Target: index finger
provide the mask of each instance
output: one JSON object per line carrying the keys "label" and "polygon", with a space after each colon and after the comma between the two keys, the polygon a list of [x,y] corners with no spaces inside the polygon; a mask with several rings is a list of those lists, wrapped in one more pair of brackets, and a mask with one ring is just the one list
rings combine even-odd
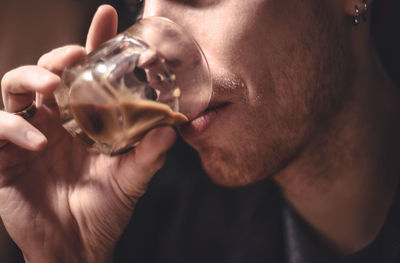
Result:
{"label": "index finger", "polygon": [[10,71],[5,74],[1,82],[3,100],[5,108],[8,112],[15,112],[24,108],[32,102],[34,96],[34,92],[48,93],[53,91],[59,82],[59,77],[56,75],[38,66],[23,66]]}

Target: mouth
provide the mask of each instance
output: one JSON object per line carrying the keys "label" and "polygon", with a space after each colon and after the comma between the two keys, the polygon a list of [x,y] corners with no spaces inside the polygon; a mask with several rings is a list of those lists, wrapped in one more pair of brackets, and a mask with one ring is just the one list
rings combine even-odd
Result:
{"label": "mouth", "polygon": [[186,123],[179,127],[179,131],[184,139],[189,140],[194,139],[201,136],[212,124],[215,120],[231,103],[229,102],[211,102],[208,108],[205,110],[192,120],[190,122]]}
{"label": "mouth", "polygon": [[216,73],[213,77],[212,95],[208,107],[202,112],[189,122],[177,128],[184,140],[194,142],[198,140],[214,136],[210,133],[220,132],[216,128],[210,129],[214,125],[215,127],[223,126],[223,122],[229,119],[233,119],[228,115],[233,113],[231,107],[242,100],[246,97],[247,89],[245,84],[238,76],[231,73],[224,72],[220,73]]}

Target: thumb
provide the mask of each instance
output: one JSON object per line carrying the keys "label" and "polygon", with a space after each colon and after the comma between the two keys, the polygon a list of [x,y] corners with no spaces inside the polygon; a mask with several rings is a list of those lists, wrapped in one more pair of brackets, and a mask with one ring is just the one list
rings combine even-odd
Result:
{"label": "thumb", "polygon": [[139,198],[145,192],[149,182],[153,176],[165,163],[166,155],[167,150],[171,148],[176,139],[176,133],[173,128],[166,126],[153,129],[143,138],[134,150],[125,155],[121,155],[119,170],[115,177],[122,191],[131,198]]}
{"label": "thumb", "polygon": [[88,53],[92,51],[99,45],[104,42],[115,36],[117,32],[118,22],[118,16],[116,10],[112,6],[108,5],[101,5],[97,10],[92,20],[87,37],[86,44],[86,49]]}

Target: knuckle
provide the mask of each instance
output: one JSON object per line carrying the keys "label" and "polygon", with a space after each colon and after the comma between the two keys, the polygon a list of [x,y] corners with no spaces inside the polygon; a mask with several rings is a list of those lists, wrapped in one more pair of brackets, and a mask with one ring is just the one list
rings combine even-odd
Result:
{"label": "knuckle", "polygon": [[42,55],[39,59],[37,63],[37,65],[46,69],[51,70],[52,68],[52,64],[51,62],[52,60],[57,58],[55,51],[57,49],[54,49],[49,52]]}
{"label": "knuckle", "polygon": [[[7,72],[2,79],[0,85],[1,85],[1,89],[3,100],[5,103],[9,101],[10,97],[9,95],[15,94],[22,95],[21,89],[22,89],[29,86],[27,83],[26,79],[35,71],[36,66],[28,65],[24,65],[26,66],[21,66],[12,70]],[[29,94],[28,90],[26,93]]]}
{"label": "knuckle", "polygon": [[45,67],[47,59],[48,55],[49,57],[48,53],[44,54],[38,59],[37,65],[43,67]]}
{"label": "knuckle", "polygon": [[7,93],[9,93],[11,89],[14,84],[13,84],[16,80],[16,76],[17,76],[19,71],[21,71],[21,67],[18,67],[5,73],[2,79],[0,84],[1,86],[3,99],[5,98]]}
{"label": "knuckle", "polygon": [[10,79],[12,75],[12,72],[16,69],[9,71],[5,73],[1,80],[1,83],[0,84],[2,89],[3,95],[5,92],[8,88],[10,81]]}
{"label": "knuckle", "polygon": [[35,67],[36,66],[28,65],[24,65],[11,70],[5,73],[1,81],[1,87],[5,89],[9,89],[13,84],[16,81],[20,80],[22,75],[34,69]]}

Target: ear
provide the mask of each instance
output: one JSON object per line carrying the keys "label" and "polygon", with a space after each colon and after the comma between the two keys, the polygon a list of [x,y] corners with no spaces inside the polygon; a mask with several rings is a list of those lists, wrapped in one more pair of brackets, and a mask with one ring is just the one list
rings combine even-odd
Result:
{"label": "ear", "polygon": [[348,16],[352,17],[353,19],[354,24],[358,24],[363,21],[367,21],[370,16],[370,11],[372,4],[373,0],[344,0],[344,13]]}

